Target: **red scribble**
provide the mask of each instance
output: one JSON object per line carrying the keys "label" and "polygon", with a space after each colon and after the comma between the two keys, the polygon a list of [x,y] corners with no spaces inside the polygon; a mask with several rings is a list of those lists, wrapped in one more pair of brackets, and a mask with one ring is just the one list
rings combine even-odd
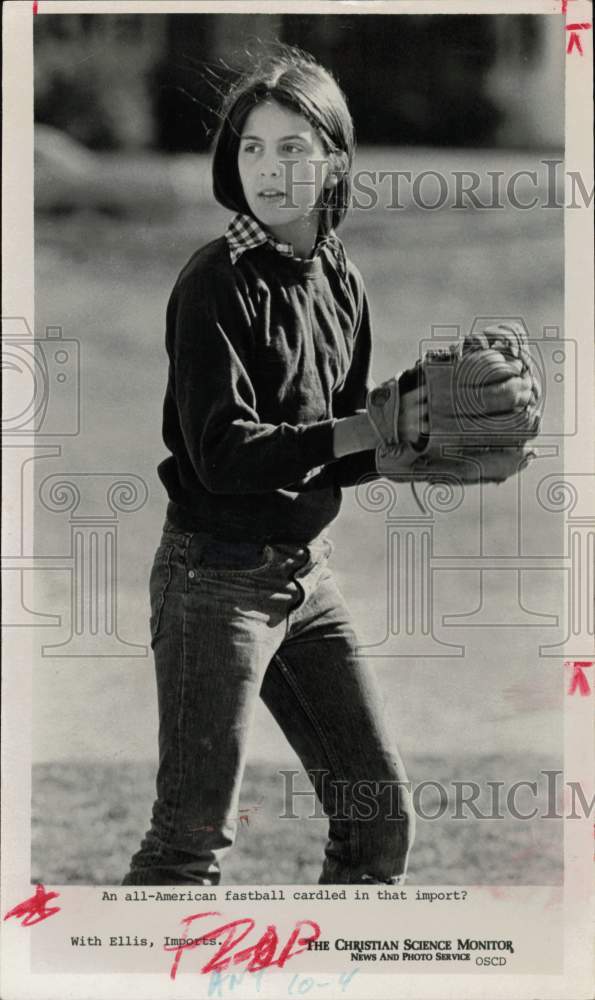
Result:
{"label": "red scribble", "polygon": [[31,926],[42,921],[54,914],[60,911],[60,907],[47,907],[48,900],[58,897],[59,893],[53,891],[47,892],[42,884],[37,885],[35,895],[28,898],[14,907],[5,914],[4,921],[11,917],[23,917],[22,926]]}
{"label": "red scribble", "polygon": [[588,696],[591,692],[587,676],[583,673],[584,669],[592,667],[592,661],[565,661],[565,666],[571,666],[573,671],[570,685],[567,694],[572,696],[578,689],[581,696]]}
{"label": "red scribble", "polygon": [[498,718],[510,718],[519,710],[530,712],[539,712],[555,708],[557,704],[557,697],[555,692],[550,693],[544,689],[536,688],[523,683],[515,683],[505,688],[502,693],[505,700],[509,702],[514,707],[515,711],[510,713],[498,716]]}
{"label": "red scribble", "polygon": [[34,16],[38,14],[38,0],[33,0],[32,6],[33,14]]}
{"label": "red scribble", "polygon": [[493,898],[500,900],[509,899],[514,898],[512,893],[508,890],[504,888],[493,886],[489,886],[488,889]]}
{"label": "red scribble", "polygon": [[510,855],[509,860],[512,862],[517,862],[528,859],[528,858],[532,858],[541,853],[535,846],[532,846]]}
{"label": "red scribble", "polygon": [[561,0],[561,11],[562,15],[566,15],[568,7],[568,2],[569,4],[570,0]]}
{"label": "red scribble", "polygon": [[577,48],[580,55],[583,56],[583,50],[581,40],[579,35],[577,32],[580,30],[587,30],[591,28],[591,24],[587,22],[575,23],[566,25],[566,30],[571,32],[566,51],[567,54],[571,54],[575,47]]}
{"label": "red scribble", "polygon": [[243,824],[249,825],[249,814],[257,812],[262,804],[264,800],[261,800],[260,802],[254,805],[247,807],[241,807],[238,816],[239,821],[241,826]]}
{"label": "red scribble", "polygon": [[[164,946],[164,951],[174,951],[175,955],[170,973],[172,979],[176,978],[182,954],[186,950],[192,950],[207,940],[226,935],[215,954],[200,969],[200,973],[221,972],[231,965],[246,962],[246,971],[251,972],[259,971],[275,965],[282,969],[288,960],[305,951],[309,943],[318,939],[320,935],[320,927],[314,921],[306,920],[298,921],[276,959],[275,955],[280,942],[274,925],[268,925],[256,943],[233,954],[234,949],[254,929],[255,921],[250,918],[242,918],[226,923],[195,938],[187,940],[188,928],[193,921],[208,916],[221,916],[216,910],[183,917],[182,924],[186,925],[183,942],[175,946]],[[302,930],[307,924],[311,930],[310,935],[302,936]]]}
{"label": "red scribble", "polygon": [[[237,817],[241,827],[243,825],[249,825],[249,814],[257,812],[264,801],[264,798],[254,805],[246,807],[240,807]],[[208,824],[195,827],[188,829],[192,832],[198,832],[202,831],[209,832],[214,832],[217,828],[212,825]]]}

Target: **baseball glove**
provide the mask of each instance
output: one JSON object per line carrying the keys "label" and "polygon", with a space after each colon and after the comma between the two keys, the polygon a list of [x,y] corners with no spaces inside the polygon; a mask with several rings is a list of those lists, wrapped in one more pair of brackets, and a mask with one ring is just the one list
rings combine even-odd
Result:
{"label": "baseball glove", "polygon": [[[512,322],[487,327],[483,332],[471,334],[446,349],[430,350],[410,369],[389,379],[368,393],[367,413],[380,438],[376,453],[377,472],[391,479],[409,481],[436,481],[455,478],[463,483],[502,482],[525,467],[534,455],[527,443],[539,433],[541,392],[534,363],[530,355],[525,331],[519,323]],[[402,397],[414,390],[427,401],[427,423],[415,443],[399,440],[399,414]]]}

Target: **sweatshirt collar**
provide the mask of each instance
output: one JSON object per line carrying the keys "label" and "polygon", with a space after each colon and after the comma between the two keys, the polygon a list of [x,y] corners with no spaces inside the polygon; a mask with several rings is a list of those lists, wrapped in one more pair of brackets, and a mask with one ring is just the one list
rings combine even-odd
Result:
{"label": "sweatshirt collar", "polygon": [[[234,216],[229,224],[225,234],[229,249],[232,264],[235,265],[242,255],[247,251],[263,245],[270,245],[280,256],[295,258],[292,244],[279,241],[254,218],[245,214],[239,213]],[[341,241],[332,229],[326,236],[319,236],[316,242],[313,256],[317,256],[323,248],[328,248],[345,274],[346,264],[345,252]]]}

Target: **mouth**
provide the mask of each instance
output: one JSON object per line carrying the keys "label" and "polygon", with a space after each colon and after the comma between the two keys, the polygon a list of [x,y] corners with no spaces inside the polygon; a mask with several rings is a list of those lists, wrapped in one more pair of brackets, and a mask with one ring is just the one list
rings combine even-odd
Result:
{"label": "mouth", "polygon": [[258,197],[264,200],[269,201],[273,201],[280,200],[285,198],[285,193],[276,189],[265,189],[257,193]]}

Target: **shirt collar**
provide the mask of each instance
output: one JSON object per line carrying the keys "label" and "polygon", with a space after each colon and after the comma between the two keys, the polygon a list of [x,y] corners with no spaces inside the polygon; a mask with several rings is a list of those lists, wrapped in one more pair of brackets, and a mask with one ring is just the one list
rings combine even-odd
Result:
{"label": "shirt collar", "polygon": [[[232,264],[235,265],[242,255],[247,251],[266,244],[270,246],[281,255],[287,257],[295,257],[292,244],[279,241],[254,218],[245,214],[239,213],[234,216],[229,224],[225,234],[229,249]],[[314,257],[325,247],[332,251],[344,274],[346,271],[346,263],[345,252],[341,241],[332,229],[326,236],[318,237],[314,250]]]}

